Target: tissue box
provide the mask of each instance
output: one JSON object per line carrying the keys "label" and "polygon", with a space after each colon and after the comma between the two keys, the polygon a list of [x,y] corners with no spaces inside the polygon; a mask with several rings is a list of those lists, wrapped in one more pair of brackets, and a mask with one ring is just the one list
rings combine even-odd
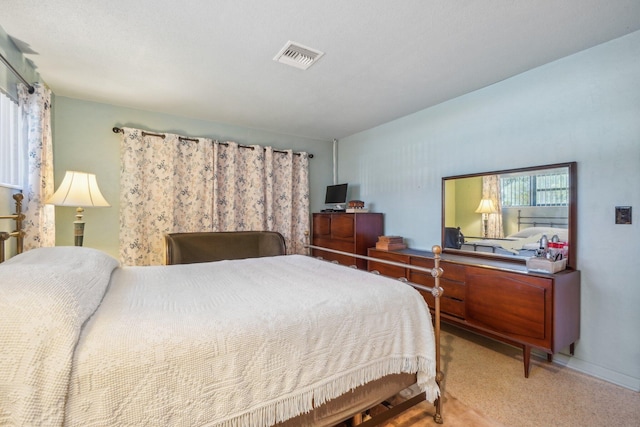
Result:
{"label": "tissue box", "polygon": [[556,261],[552,261],[548,259],[539,257],[532,257],[527,259],[526,264],[528,271],[536,271],[548,273],[552,274],[566,269],[566,258]]}

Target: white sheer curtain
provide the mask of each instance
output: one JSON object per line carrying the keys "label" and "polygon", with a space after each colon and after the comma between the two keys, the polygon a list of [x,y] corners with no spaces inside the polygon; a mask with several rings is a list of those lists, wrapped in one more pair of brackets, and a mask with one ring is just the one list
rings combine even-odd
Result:
{"label": "white sheer curtain", "polygon": [[195,141],[166,133],[164,138],[146,134],[140,129],[124,128],[121,146],[120,249],[121,261],[127,265],[160,265],[164,259],[164,234],[171,232],[265,230],[280,232],[285,238],[288,253],[304,253],[305,233],[308,229],[309,207],[308,156],[304,153],[295,156],[290,150],[282,154],[269,147],[253,146],[245,149],[234,142],[219,143],[206,138],[199,138]]}
{"label": "white sheer curtain", "polygon": [[44,203],[54,191],[53,162],[53,153],[51,127],[51,91],[40,83],[34,85],[35,90],[33,94],[29,94],[27,88],[23,84],[18,85],[19,100],[23,113],[28,151],[27,180],[23,189],[24,198],[23,203],[23,211],[26,216],[22,226],[25,233],[24,250],[55,245],[55,211],[53,206]]}

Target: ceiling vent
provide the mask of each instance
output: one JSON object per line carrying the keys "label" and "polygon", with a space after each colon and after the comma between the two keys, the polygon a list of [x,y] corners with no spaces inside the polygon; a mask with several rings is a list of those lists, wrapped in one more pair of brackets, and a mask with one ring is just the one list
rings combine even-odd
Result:
{"label": "ceiling vent", "polygon": [[306,70],[324,55],[324,53],[314,49],[307,47],[295,42],[288,41],[285,45],[273,59],[284,64],[290,65],[301,69]]}

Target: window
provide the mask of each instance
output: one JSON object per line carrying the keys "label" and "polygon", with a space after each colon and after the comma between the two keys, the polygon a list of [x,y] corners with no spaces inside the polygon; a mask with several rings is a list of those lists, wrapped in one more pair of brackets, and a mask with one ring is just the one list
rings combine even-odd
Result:
{"label": "window", "polygon": [[569,179],[567,170],[551,170],[531,175],[500,176],[501,186],[501,201],[503,207],[549,206],[568,206],[569,194]]}
{"label": "window", "polygon": [[12,188],[22,189],[26,180],[27,166],[27,152],[26,133],[24,127],[20,108],[17,103],[0,91],[0,185]]}

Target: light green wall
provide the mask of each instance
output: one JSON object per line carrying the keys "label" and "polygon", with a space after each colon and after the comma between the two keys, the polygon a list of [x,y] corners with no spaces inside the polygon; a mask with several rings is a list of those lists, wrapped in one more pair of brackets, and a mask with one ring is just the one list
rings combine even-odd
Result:
{"label": "light green wall", "polygon": [[465,236],[474,236],[478,237],[483,235],[482,215],[475,213],[482,195],[482,177],[470,177],[456,180],[456,200],[455,204],[456,208],[456,227],[460,227]]}
{"label": "light green wall", "polygon": [[640,217],[631,225],[615,225],[614,206],[640,206],[640,31],[629,35],[554,62],[442,104],[342,139],[339,144],[339,178],[359,186],[360,198],[385,214],[385,233],[405,236],[411,248],[428,249],[440,241],[441,207],[441,177],[572,161],[577,161],[578,207],[578,225],[577,263],[581,273],[581,338],[577,344],[575,357],[555,356],[555,361],[640,391],[640,340],[637,335],[640,322],[640,289],[635,268],[640,257]]}
{"label": "light green wall", "polygon": [[[67,170],[79,170],[96,174],[100,188],[112,207],[108,208],[87,208],[84,213],[85,225],[84,245],[100,249],[118,257],[119,203],[119,153],[120,135],[112,132],[113,127],[135,127],[152,131],[173,133],[188,136],[208,137],[224,141],[229,140],[244,144],[256,144],[284,149],[291,148],[295,151],[305,151],[313,154],[314,158],[310,160],[310,183],[312,212],[319,210],[323,202],[325,187],[332,181],[332,142],[271,133],[263,131],[115,106],[57,96],[54,101],[53,127],[55,182],[56,189]],[[56,207],[56,245],[73,245],[73,222],[76,209],[67,207]]]}

